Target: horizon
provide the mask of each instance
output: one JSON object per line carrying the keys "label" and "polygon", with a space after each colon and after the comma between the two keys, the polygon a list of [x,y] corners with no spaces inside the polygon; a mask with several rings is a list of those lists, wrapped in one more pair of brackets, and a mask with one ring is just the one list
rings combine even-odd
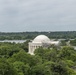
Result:
{"label": "horizon", "polygon": [[76,31],[27,31],[23,32],[25,31],[17,32],[1,32],[0,30],[0,33],[23,33],[34,32],[49,32],[47,33],[56,32],[76,32]]}

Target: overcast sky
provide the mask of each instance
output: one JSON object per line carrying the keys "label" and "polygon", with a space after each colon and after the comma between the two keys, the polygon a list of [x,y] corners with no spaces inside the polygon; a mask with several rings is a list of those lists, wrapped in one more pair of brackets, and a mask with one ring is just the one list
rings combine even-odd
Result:
{"label": "overcast sky", "polygon": [[76,31],[76,0],[0,0],[0,31],[3,32],[18,32],[33,31],[66,31],[64,30],[69,31]]}

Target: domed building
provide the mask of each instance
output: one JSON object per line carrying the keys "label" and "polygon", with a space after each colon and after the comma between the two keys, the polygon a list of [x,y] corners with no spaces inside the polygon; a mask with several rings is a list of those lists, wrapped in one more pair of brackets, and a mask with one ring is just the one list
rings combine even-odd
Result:
{"label": "domed building", "polygon": [[51,41],[47,36],[43,35],[39,35],[31,42],[29,42],[29,53],[32,55],[34,55],[35,48],[36,49],[40,47],[47,48],[51,45],[54,44],[54,45],[58,45],[59,43],[59,41]]}

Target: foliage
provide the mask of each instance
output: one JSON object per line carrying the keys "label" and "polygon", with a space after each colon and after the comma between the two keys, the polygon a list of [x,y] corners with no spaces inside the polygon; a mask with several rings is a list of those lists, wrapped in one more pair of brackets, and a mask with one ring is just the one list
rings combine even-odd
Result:
{"label": "foliage", "polygon": [[76,39],[72,40],[70,40],[70,44],[73,46],[76,46]]}
{"label": "foliage", "polygon": [[66,45],[66,40],[62,40],[61,42],[61,46],[66,46],[67,44]]}
{"label": "foliage", "polygon": [[28,39],[32,39],[36,37],[38,35],[42,34],[46,35],[50,38],[55,39],[72,39],[76,38],[76,31],[62,31],[58,32],[18,32],[8,33],[0,32],[0,40],[7,40],[5,39],[12,40],[19,40]]}
{"label": "foliage", "polygon": [[13,63],[13,65],[17,71],[19,75],[23,74],[24,75],[28,75],[30,71],[30,67],[27,63],[26,66],[23,62],[17,61]]}
{"label": "foliage", "polygon": [[7,63],[6,59],[0,58],[0,75],[17,75],[17,73],[13,66],[8,62]]}
{"label": "foliage", "polygon": [[[73,47],[71,47],[65,46],[59,49],[55,47],[49,48],[48,49],[44,48],[41,47],[35,50],[35,55],[32,55],[28,54],[27,49],[28,48],[27,45],[28,47],[27,43],[29,42],[20,44],[10,43],[0,43],[0,75],[76,75],[76,49],[75,51]],[[26,46],[27,48],[23,47]]]}

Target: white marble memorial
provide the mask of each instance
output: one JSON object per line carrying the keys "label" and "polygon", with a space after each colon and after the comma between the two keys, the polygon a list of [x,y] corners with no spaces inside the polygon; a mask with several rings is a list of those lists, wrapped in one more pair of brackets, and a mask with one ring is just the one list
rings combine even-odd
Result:
{"label": "white marble memorial", "polygon": [[46,48],[51,45],[54,44],[54,45],[58,45],[59,43],[59,41],[51,41],[47,36],[43,35],[41,35],[37,36],[32,42],[29,42],[29,53],[32,55],[34,55],[35,48],[36,49],[40,47],[42,47]]}

